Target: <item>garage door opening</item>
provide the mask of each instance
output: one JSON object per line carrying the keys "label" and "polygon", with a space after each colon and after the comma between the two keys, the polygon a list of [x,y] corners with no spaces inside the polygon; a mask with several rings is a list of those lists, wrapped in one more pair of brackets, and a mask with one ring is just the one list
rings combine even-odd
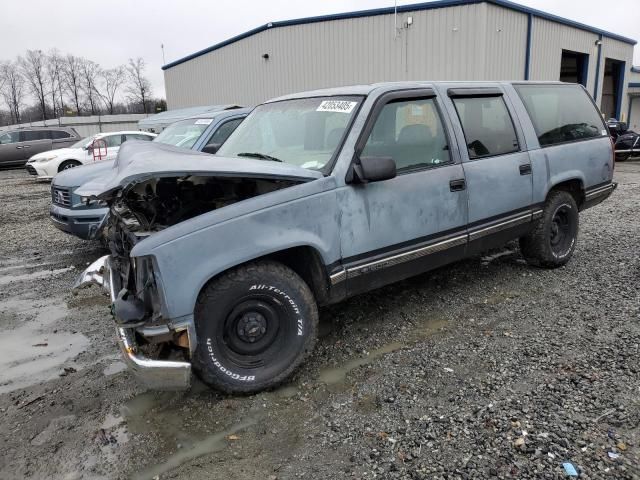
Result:
{"label": "garage door opening", "polygon": [[606,57],[605,62],[602,97],[601,102],[601,109],[606,119],[610,118],[614,118],[621,120],[620,116],[621,110],[624,75],[625,62],[614,60]]}
{"label": "garage door opening", "polygon": [[560,81],[574,83],[579,83],[586,87],[587,83],[588,69],[588,63],[589,55],[587,54],[566,50],[562,50],[560,77]]}

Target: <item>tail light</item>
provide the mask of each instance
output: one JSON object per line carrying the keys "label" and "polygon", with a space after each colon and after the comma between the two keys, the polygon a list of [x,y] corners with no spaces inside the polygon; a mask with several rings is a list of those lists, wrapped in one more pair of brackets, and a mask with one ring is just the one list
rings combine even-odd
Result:
{"label": "tail light", "polygon": [[615,155],[615,145],[614,141],[612,137],[610,137],[611,146],[612,164],[612,173],[614,172],[615,168],[615,162],[616,164]]}

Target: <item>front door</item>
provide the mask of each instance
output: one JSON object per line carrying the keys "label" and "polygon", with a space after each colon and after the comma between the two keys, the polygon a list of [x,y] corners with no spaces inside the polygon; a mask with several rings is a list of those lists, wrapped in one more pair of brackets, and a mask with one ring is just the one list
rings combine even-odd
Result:
{"label": "front door", "polygon": [[0,133],[0,165],[9,165],[17,162],[23,158],[22,148],[22,144],[19,143],[19,131],[8,132]]}
{"label": "front door", "polygon": [[397,168],[397,176],[391,180],[362,184],[349,184],[338,190],[338,200],[341,204],[341,243],[344,273],[349,294],[367,290],[434,268],[462,256],[466,245],[467,201],[463,169],[455,149],[450,148],[449,123],[442,114],[433,90],[391,92],[381,97],[375,106],[356,148],[356,155],[363,157],[393,157]]}
{"label": "front door", "polygon": [[522,140],[519,124],[513,121],[514,115],[510,110],[501,90],[497,88],[455,88],[448,91],[466,146],[466,151],[462,152],[464,169],[469,199],[469,253],[485,250],[518,236],[530,227],[532,216],[531,208],[533,191],[531,162]]}

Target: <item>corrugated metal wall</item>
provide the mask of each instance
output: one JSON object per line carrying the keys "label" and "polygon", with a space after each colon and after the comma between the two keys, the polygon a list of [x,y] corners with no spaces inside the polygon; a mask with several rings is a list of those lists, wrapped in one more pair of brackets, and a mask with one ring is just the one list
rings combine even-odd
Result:
{"label": "corrugated metal wall", "polygon": [[[298,91],[352,84],[402,80],[524,80],[528,14],[490,4],[481,3],[398,14],[398,25],[402,27],[408,16],[413,16],[413,24],[395,35],[394,15],[383,15],[328,21],[274,28],[254,35],[166,70],[165,81],[169,109],[209,104],[232,103],[252,105],[276,96]],[[535,17],[532,26],[532,50],[530,66],[530,80],[558,80],[562,48],[589,54],[588,90],[593,94],[598,34]],[[633,46],[604,37],[599,83],[601,87],[605,56],[631,62]],[[626,112],[626,92],[622,111]],[[270,54],[268,60],[261,58],[264,53]]]}
{"label": "corrugated metal wall", "polygon": [[[398,14],[398,23],[401,27],[410,15],[414,24],[395,35],[394,15],[383,15],[282,27],[260,33],[166,70],[165,79],[168,105],[170,109],[213,103],[230,103],[255,104],[272,97],[292,92],[334,86],[400,80],[444,80],[521,79],[524,72],[524,50],[526,42],[526,15],[487,4],[477,4]],[[268,61],[261,58],[264,53],[270,54]]]}

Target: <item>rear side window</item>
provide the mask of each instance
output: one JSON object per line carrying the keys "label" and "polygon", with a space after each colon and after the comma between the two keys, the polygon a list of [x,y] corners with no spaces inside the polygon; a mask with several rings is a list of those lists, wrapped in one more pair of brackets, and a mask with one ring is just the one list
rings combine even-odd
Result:
{"label": "rear side window", "polygon": [[121,144],[123,135],[118,134],[120,135],[113,135],[102,137],[105,141],[108,148],[119,147]]}
{"label": "rear side window", "polygon": [[59,130],[53,130],[49,132],[50,134],[50,138],[55,139],[63,139],[70,138],[71,135],[68,132]]}
{"label": "rear side window", "polygon": [[469,158],[473,159],[482,157],[499,155],[519,151],[519,145],[514,125],[502,96],[487,97],[460,97],[452,98],[464,132]]}
{"label": "rear side window", "polygon": [[37,130],[33,131],[25,131],[21,132],[21,141],[26,142],[30,141],[45,140],[50,139],[50,136],[48,135],[48,131],[44,130]]}
{"label": "rear side window", "polygon": [[581,87],[573,85],[514,85],[531,119],[541,147],[597,137],[606,136],[607,132],[602,117],[588,95]]}

